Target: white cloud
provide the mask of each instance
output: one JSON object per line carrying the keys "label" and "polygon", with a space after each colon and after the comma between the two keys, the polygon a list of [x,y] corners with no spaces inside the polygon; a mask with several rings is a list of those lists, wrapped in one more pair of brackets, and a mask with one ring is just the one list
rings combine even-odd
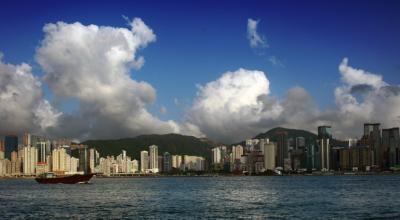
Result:
{"label": "white cloud", "polygon": [[[137,55],[139,49],[143,48],[156,40],[156,36],[150,28],[139,18],[135,18],[129,23],[131,29],[105,26],[85,25],[78,22],[70,24],[62,22],[54,24],[46,24],[43,29],[45,36],[36,54],[37,60],[45,73],[44,79],[54,93],[57,100],[72,99],[79,100],[79,113],[75,115],[63,115],[62,120],[63,128],[53,129],[52,133],[61,136],[80,138],[110,138],[132,136],[148,133],[168,133],[180,131],[179,124],[172,121],[163,121],[152,115],[147,111],[147,106],[153,103],[156,98],[156,91],[148,82],[138,81],[131,78],[130,72],[132,68],[139,68],[144,62],[144,58]],[[185,133],[191,133],[188,129]]]}
{"label": "white cloud", "polygon": [[199,127],[201,131],[211,138],[221,141],[229,142],[243,138],[250,137],[263,129],[254,129],[261,120],[265,120],[279,116],[282,110],[281,106],[275,102],[273,98],[269,98],[269,82],[265,75],[262,71],[241,69],[236,70],[238,71],[224,73],[219,79],[208,83],[204,86],[200,86],[195,100],[188,113],[188,120]]}
{"label": "white cloud", "polygon": [[268,45],[263,35],[258,33],[257,28],[259,21],[260,20],[254,20],[250,18],[249,17],[247,24],[247,37],[252,48],[261,48],[268,47]]}
{"label": "white cloud", "polygon": [[339,66],[339,70],[341,74],[342,78],[341,78],[344,83],[350,86],[359,85],[361,84],[370,85],[376,88],[378,88],[387,85],[382,79],[382,76],[376,74],[370,73],[361,69],[357,69],[350,66],[348,66],[348,58],[344,58],[340,64]]}
{"label": "white cloud", "polygon": [[25,63],[18,65],[4,63],[1,54],[0,59],[0,121],[4,125],[0,127],[0,133],[13,132],[21,133],[25,131],[36,131],[40,132],[49,127],[56,126],[61,113],[57,112],[49,103],[48,101],[43,98],[40,81],[33,75],[31,66]]}
{"label": "white cloud", "polygon": [[400,107],[400,87],[391,85],[383,81],[382,76],[349,66],[346,57],[339,66],[339,71],[341,75],[343,84],[336,88],[334,92],[336,107],[322,112],[307,91],[300,87],[291,88],[282,99],[277,99],[270,95],[270,83],[262,71],[241,69],[233,72],[224,73],[221,77],[216,80],[199,87],[198,93],[193,105],[188,112],[188,120],[199,127],[201,132],[205,133],[210,138],[229,143],[242,140],[248,138],[277,126],[304,129],[315,131],[320,124],[329,124],[333,126],[334,133],[337,138],[359,137],[362,133],[362,124],[368,122],[381,122],[383,127],[399,126]]}
{"label": "white cloud", "polygon": [[380,122],[386,127],[399,126],[397,119],[400,114],[400,87],[395,85],[390,85],[383,81],[383,77],[380,75],[368,72],[364,70],[354,68],[348,65],[348,59],[345,57],[339,66],[339,71],[342,77],[343,84],[335,89],[334,95],[338,110],[337,114],[340,122],[333,122],[339,135],[343,137],[347,135],[355,136],[360,134],[362,124],[366,122]]}

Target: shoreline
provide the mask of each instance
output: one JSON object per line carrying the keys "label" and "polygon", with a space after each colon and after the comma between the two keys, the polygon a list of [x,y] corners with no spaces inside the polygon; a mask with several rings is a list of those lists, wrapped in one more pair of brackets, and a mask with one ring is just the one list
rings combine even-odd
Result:
{"label": "shoreline", "polygon": [[[343,172],[339,173],[317,173],[295,174],[269,175],[264,175],[260,174],[254,175],[245,175],[223,174],[214,174],[214,173],[199,175],[115,175],[109,176],[99,175],[93,177],[95,178],[106,178],[104,179],[111,178],[169,178],[174,177],[172,178],[193,177],[264,177],[279,176],[283,177],[290,176],[385,176],[400,175],[400,172],[358,172],[360,173],[354,172]],[[29,179],[34,180],[37,176],[0,176],[0,180],[15,179]]]}

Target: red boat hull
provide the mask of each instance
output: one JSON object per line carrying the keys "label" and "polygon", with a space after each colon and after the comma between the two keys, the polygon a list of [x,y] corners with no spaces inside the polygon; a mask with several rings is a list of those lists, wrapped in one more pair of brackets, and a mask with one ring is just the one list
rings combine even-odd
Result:
{"label": "red boat hull", "polygon": [[59,177],[49,178],[35,178],[35,179],[38,183],[45,184],[55,184],[60,183],[67,184],[86,183],[88,183],[91,178],[92,178],[94,174],[84,174],[86,175],[75,174],[75,175]]}

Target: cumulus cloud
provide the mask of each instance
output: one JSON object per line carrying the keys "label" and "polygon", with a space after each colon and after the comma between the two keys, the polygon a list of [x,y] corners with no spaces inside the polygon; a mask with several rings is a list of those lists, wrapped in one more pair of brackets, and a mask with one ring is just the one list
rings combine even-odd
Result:
{"label": "cumulus cloud", "polygon": [[25,63],[17,65],[9,64],[3,62],[1,54],[0,59],[0,119],[2,124],[7,126],[0,126],[0,133],[14,132],[21,133],[28,130],[41,132],[49,127],[57,126],[58,119],[61,114],[52,107],[48,101],[43,98],[41,84],[38,78],[33,75],[31,66]]}
{"label": "cumulus cloud", "polygon": [[362,124],[369,121],[382,123],[386,127],[398,126],[397,118],[400,114],[400,95],[398,91],[400,91],[400,87],[396,85],[390,85],[384,81],[381,75],[368,72],[364,70],[354,68],[348,65],[348,59],[345,57],[339,66],[339,70],[343,84],[335,89],[334,93],[336,102],[338,109],[337,115],[339,122],[332,122],[337,128],[338,135],[341,136],[348,134],[355,136],[360,133],[359,129]]}
{"label": "cumulus cloud", "polygon": [[337,138],[357,137],[361,135],[363,122],[381,122],[384,127],[398,126],[398,121],[400,114],[400,87],[384,82],[382,76],[349,66],[345,57],[339,66],[339,72],[341,76],[342,84],[335,89],[334,94],[336,107],[322,111],[320,109],[308,92],[304,88],[296,87],[289,90],[282,99],[278,99],[270,94],[270,83],[263,71],[242,69],[232,72],[224,73],[221,77],[204,85],[199,87],[196,99],[188,112],[188,120],[199,127],[201,132],[214,139],[229,143],[242,140],[251,137],[260,132],[264,132],[276,126],[281,126],[304,129],[315,131],[318,126],[324,124],[332,125]]}
{"label": "cumulus cloud", "polygon": [[110,138],[132,136],[148,133],[191,133],[191,130],[182,130],[190,126],[170,121],[163,121],[154,116],[147,111],[147,106],[153,103],[156,98],[156,91],[149,83],[135,80],[130,75],[131,68],[139,68],[144,62],[144,58],[137,55],[139,50],[156,40],[156,34],[139,18],[135,18],[129,24],[131,29],[105,26],[89,25],[84,25],[78,22],[70,23],[58,22],[54,24],[46,24],[43,29],[45,36],[37,50],[36,58],[45,73],[44,79],[55,95],[56,99],[61,101],[71,99],[78,100],[79,104],[78,112],[74,115],[66,114],[61,118],[62,128],[51,129],[53,135],[81,138]]}
{"label": "cumulus cloud", "polygon": [[382,76],[377,74],[370,73],[361,69],[357,69],[352,67],[348,65],[348,58],[344,58],[340,64],[339,66],[339,70],[341,74],[341,78],[344,83],[350,86],[361,85],[369,85],[374,87],[377,88],[387,85],[382,79]]}
{"label": "cumulus cloud", "polygon": [[318,117],[321,116],[318,107],[306,90],[300,87],[294,87],[287,92],[282,100],[279,100],[270,94],[270,83],[264,72],[256,70],[239,69],[232,72],[226,72],[218,79],[200,87],[196,98],[188,113],[188,120],[199,127],[201,131],[211,138],[227,143],[243,140],[277,126],[283,126],[299,128],[312,129],[321,121]]}
{"label": "cumulus cloud", "polygon": [[251,136],[260,129],[255,129],[261,120],[266,119],[275,118],[281,114],[283,108],[273,99],[269,99],[269,82],[265,75],[262,71],[241,69],[236,70],[238,71],[224,73],[219,79],[208,83],[204,86],[199,86],[199,90],[196,98],[188,113],[188,120],[199,127],[208,137],[222,141],[228,142]]}
{"label": "cumulus cloud", "polygon": [[263,35],[258,33],[257,28],[259,21],[260,20],[254,20],[250,18],[249,17],[247,24],[247,38],[249,41],[251,47],[254,48],[263,48],[268,47],[268,45],[265,39],[265,35],[264,37]]}

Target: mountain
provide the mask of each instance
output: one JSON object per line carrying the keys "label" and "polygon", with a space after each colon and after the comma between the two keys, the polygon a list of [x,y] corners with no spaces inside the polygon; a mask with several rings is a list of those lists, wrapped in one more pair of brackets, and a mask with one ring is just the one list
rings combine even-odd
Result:
{"label": "mountain", "polygon": [[159,154],[161,156],[164,152],[168,152],[172,154],[202,156],[209,160],[211,155],[211,148],[216,146],[217,144],[205,138],[198,138],[191,136],[187,136],[176,134],[154,135],[141,135],[134,138],[127,138],[112,140],[88,140],[81,143],[91,147],[95,147],[101,156],[113,155],[115,156],[120,154],[122,150],[126,150],[128,155],[136,159],[140,159],[140,151],[144,150],[148,151],[150,145],[157,145]]}
{"label": "mountain", "polygon": [[277,133],[282,132],[286,132],[288,136],[288,138],[303,137],[306,139],[312,140],[316,140],[317,139],[317,135],[311,132],[304,130],[295,129],[291,129],[280,127],[276,127],[264,133],[261,133],[254,137],[257,139],[264,138],[268,138],[272,141],[276,141],[277,139]]}
{"label": "mountain", "polygon": [[[277,141],[277,134],[281,132],[286,132],[289,138],[303,137],[307,140],[313,142],[317,140],[318,138],[317,134],[304,130],[296,129],[292,129],[280,127],[276,127],[264,133],[257,134],[254,138],[256,139],[267,138],[275,142]],[[340,146],[344,147],[348,144],[344,141],[339,140],[333,138],[331,142],[332,146]],[[240,144],[244,146],[245,145],[245,141],[240,142],[234,145]]]}

